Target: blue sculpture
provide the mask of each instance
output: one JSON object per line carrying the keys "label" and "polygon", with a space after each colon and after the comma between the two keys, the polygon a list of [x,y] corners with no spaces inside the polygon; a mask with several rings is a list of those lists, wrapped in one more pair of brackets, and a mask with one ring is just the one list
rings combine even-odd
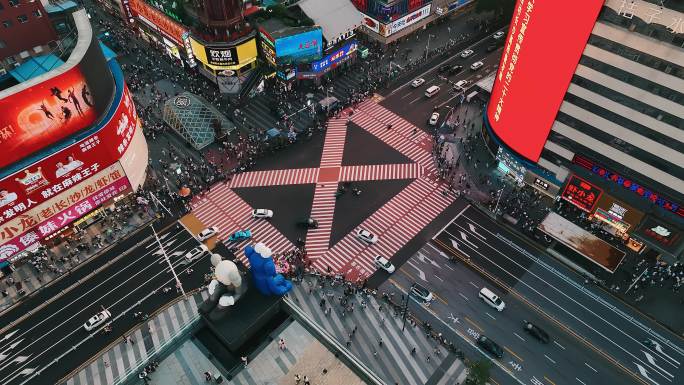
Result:
{"label": "blue sculpture", "polygon": [[262,243],[259,243],[254,246],[247,245],[244,250],[250,264],[250,270],[252,274],[255,286],[263,295],[273,295],[282,296],[292,289],[292,283],[284,278],[281,274],[277,274],[272,256],[272,251]]}

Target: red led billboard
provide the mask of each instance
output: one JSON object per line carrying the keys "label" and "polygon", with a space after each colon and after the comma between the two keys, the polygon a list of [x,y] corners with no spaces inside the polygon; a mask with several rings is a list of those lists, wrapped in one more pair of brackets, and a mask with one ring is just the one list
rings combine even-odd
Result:
{"label": "red led billboard", "polygon": [[4,167],[91,125],[95,122],[97,115],[91,92],[79,67],[77,66],[54,78],[13,95],[0,99],[0,109],[3,113],[0,117],[0,146],[3,151],[3,155],[0,159],[0,168]]}
{"label": "red led billboard", "polygon": [[[29,210],[88,178],[98,171],[111,165],[120,159],[128,146],[138,125],[137,116],[132,98],[127,88],[125,88],[121,99],[112,117],[101,130],[64,149],[33,164],[7,177],[0,181],[0,232],[4,231],[1,225],[20,216]],[[0,234],[0,239],[5,239],[7,234]]]}
{"label": "red led billboard", "polygon": [[518,0],[512,18],[487,111],[488,120],[495,134],[510,148],[525,158],[536,162],[539,158],[558,111],[604,0],[586,0],[576,11],[569,15],[567,2],[553,1]]}
{"label": "red led billboard", "polygon": [[575,175],[572,175],[569,180],[561,197],[586,212],[591,212],[602,194],[603,190],[580,178]]}

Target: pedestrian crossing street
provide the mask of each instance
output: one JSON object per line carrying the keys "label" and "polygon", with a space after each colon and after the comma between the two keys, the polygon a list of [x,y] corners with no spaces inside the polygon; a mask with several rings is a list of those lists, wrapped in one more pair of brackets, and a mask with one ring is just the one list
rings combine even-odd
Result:
{"label": "pedestrian crossing street", "polygon": [[[421,328],[406,324],[406,329],[402,332],[402,318],[393,314],[386,304],[381,304],[371,296],[366,298],[359,294],[352,296],[355,311],[345,312],[337,299],[342,291],[341,287],[321,289],[314,288],[309,294],[310,287],[308,283],[317,281],[312,277],[306,277],[304,283],[295,285],[289,297],[295,305],[304,311],[310,318],[338,340],[342,346],[348,346],[348,350],[388,384],[424,384],[451,385],[463,383],[466,376],[464,364],[452,353],[448,354],[445,349],[440,348],[440,355],[435,354],[437,342],[428,338]],[[368,305],[364,310],[360,304],[364,297]],[[326,304],[321,308],[320,303],[322,298],[326,298]],[[332,310],[326,316],[324,307],[328,307]],[[416,354],[411,356],[411,350],[416,347]],[[349,338],[355,326],[358,330]],[[420,306],[412,302],[411,306]],[[380,337],[383,343],[379,345]]]}
{"label": "pedestrian crossing street", "polygon": [[[238,258],[244,261],[242,247],[249,242],[264,242],[276,253],[288,252],[295,246],[267,221],[251,219],[251,208],[231,188],[287,185],[292,184],[316,184],[311,216],[319,222],[319,228],[308,230],[306,240],[307,254],[318,269],[332,269],[336,272],[346,274],[348,279],[364,279],[376,270],[373,260],[375,256],[380,255],[390,258],[453,202],[453,198],[444,196],[442,192],[445,187],[436,177],[437,171],[432,158],[430,135],[370,99],[359,104],[352,114],[349,109],[337,118],[330,119],[327,124],[321,160],[320,168],[258,171],[239,174],[226,184],[215,185],[210,192],[193,204],[194,213],[201,222],[208,226],[217,226],[221,232],[220,238],[226,238],[235,231],[247,229],[252,231],[253,239],[238,244]],[[331,248],[329,244],[332,229],[335,204],[335,192],[339,182],[408,179],[414,180],[406,189],[394,197],[368,218],[356,229]],[[410,159],[415,163],[399,164],[341,166],[346,138],[347,122],[350,118],[354,122]],[[380,237],[378,244],[369,246],[362,243],[356,238],[356,231],[360,228],[365,229]],[[392,123],[392,129],[387,129],[387,123]]]}
{"label": "pedestrian crossing street", "polygon": [[[358,226],[354,231],[348,234],[321,257],[313,262],[314,267],[325,271],[329,266],[335,271],[345,273],[348,280],[362,279],[373,273],[377,269],[374,265],[374,257],[378,255],[389,257],[394,255],[411,239],[416,235],[454,201],[453,196],[446,196],[442,195],[443,185],[422,177],[415,180]],[[368,245],[356,238],[356,229],[366,229],[380,238],[376,244]]]}
{"label": "pedestrian crossing street", "polygon": [[107,351],[88,364],[72,376],[61,383],[61,385],[101,385],[119,383],[127,378],[130,373],[136,373],[141,371],[148,361],[176,336],[180,333],[198,317],[197,308],[207,297],[206,291],[189,296],[187,300],[181,300],[150,319],[129,336],[134,342],[125,343],[121,340]]}
{"label": "pedestrian crossing street", "polygon": [[232,188],[271,186],[288,185],[305,184],[311,184],[317,181],[319,172],[319,168],[303,168],[301,169],[269,170],[263,171],[254,171],[237,174],[228,182],[227,187]]}
{"label": "pedestrian crossing street", "polygon": [[345,182],[375,180],[387,180],[410,179],[415,179],[420,177],[422,173],[422,167],[416,163],[409,163],[405,164],[366,165],[354,166],[345,166],[340,169],[340,181]]}
{"label": "pedestrian crossing street", "polygon": [[320,165],[321,168],[332,167],[337,167],[341,165],[344,151],[344,147],[346,139],[347,124],[345,118],[340,117],[338,118],[333,118],[328,121],[323,148]]}
{"label": "pedestrian crossing street", "polygon": [[[431,143],[428,134],[371,100],[367,100],[359,104],[352,116],[352,122],[358,125],[410,159],[423,167],[426,172],[433,175],[437,174],[437,170],[433,160],[431,149]],[[390,130],[387,126],[388,122],[394,122]],[[426,138],[428,145],[426,145]]]}
{"label": "pedestrian crossing street", "polygon": [[234,255],[241,261],[247,265],[247,260],[244,254],[244,246],[250,243],[264,242],[275,253],[281,253],[288,252],[294,249],[294,245],[273,226],[266,220],[253,218],[251,214],[253,209],[232,190],[223,184],[216,185],[196,203],[192,212],[200,221],[208,226],[216,226],[219,230],[219,239],[223,240],[228,238],[234,231],[250,229],[253,238],[232,245],[238,248]]}

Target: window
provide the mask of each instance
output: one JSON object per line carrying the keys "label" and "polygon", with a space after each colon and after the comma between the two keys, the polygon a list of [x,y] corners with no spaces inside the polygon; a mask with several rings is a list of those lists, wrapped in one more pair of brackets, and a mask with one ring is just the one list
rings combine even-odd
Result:
{"label": "window", "polygon": [[43,17],[42,16],[42,14],[40,10],[37,9],[32,12],[32,14],[37,18]]}
{"label": "window", "polygon": [[17,19],[20,23],[24,23],[28,22],[28,17],[25,15],[19,15],[17,18]]}
{"label": "window", "polygon": [[20,51],[19,55],[21,59],[25,59],[29,57],[30,55],[28,51],[26,50],[25,50],[21,52]]}
{"label": "window", "polygon": [[8,0],[8,4],[13,7],[17,7],[19,4],[19,0]]}
{"label": "window", "polygon": [[5,28],[10,28],[12,24],[11,20],[4,20],[2,23]]}
{"label": "window", "polygon": [[43,51],[43,47],[41,46],[35,46],[33,49],[34,52],[37,53],[41,53]]}

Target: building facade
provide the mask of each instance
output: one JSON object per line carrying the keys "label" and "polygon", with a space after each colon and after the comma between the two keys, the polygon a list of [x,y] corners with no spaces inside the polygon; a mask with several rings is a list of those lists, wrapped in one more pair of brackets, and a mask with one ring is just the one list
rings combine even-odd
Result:
{"label": "building facade", "polygon": [[0,144],[5,154],[0,161],[0,266],[21,257],[24,250],[34,249],[59,234],[72,231],[74,227],[87,225],[117,200],[138,189],[145,181],[148,159],[148,149],[132,97],[126,85],[122,71],[114,57],[105,57],[84,9],[73,12],[73,26],[78,36],[76,44],[62,63],[54,54],[41,56],[35,60],[53,60],[57,64],[47,70],[32,66],[30,76],[21,71],[11,74],[18,79],[18,83],[0,90]]}
{"label": "building facade", "polygon": [[[518,0],[501,61],[485,116],[483,134],[492,152],[497,154],[502,170],[531,185],[533,180],[541,180],[540,186],[551,186],[567,200],[592,216],[606,216],[638,244],[651,246],[667,256],[682,256],[684,220],[684,37],[684,7],[679,3],[647,1],[594,0],[588,2],[577,15],[559,24],[555,15],[563,9],[561,4]],[[611,196],[616,206],[641,212],[639,223],[622,223],[624,218],[599,205],[599,196]],[[582,201],[585,196],[595,197],[590,201]],[[554,57],[553,66],[545,58]],[[559,30],[572,32],[558,35]]]}
{"label": "building facade", "polygon": [[26,59],[32,56],[49,50],[56,42],[57,36],[43,5],[40,1],[20,0],[0,0],[0,54],[0,58],[3,58],[0,70],[6,72],[19,65]]}

